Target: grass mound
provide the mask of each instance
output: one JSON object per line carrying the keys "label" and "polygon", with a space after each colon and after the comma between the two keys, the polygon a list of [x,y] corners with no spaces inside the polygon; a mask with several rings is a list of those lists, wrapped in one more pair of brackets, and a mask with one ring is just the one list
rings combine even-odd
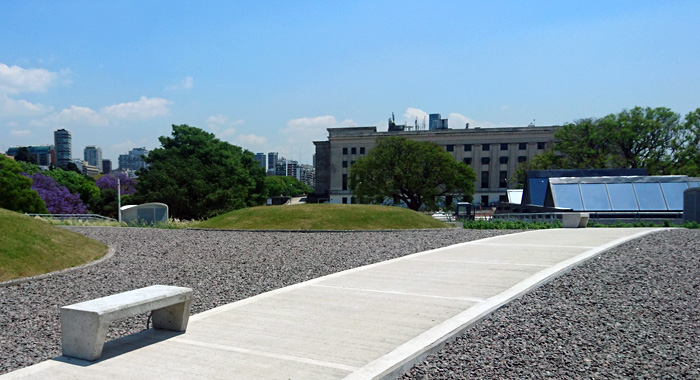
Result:
{"label": "grass mound", "polygon": [[209,219],[193,226],[197,228],[284,230],[361,230],[447,228],[452,226],[426,215],[403,208],[371,205],[308,204],[288,206],[262,206],[238,210]]}
{"label": "grass mound", "polygon": [[11,211],[0,209],[0,281],[3,281],[42,274],[83,264],[98,259],[107,253],[108,247],[102,243],[88,238],[82,235],[56,227],[45,221],[36,219]]}

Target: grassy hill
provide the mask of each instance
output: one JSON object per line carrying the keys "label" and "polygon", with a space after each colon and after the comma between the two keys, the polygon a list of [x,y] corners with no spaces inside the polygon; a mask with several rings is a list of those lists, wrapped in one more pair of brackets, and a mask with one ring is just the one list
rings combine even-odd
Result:
{"label": "grassy hill", "polygon": [[452,226],[426,215],[403,208],[371,205],[306,204],[289,206],[264,206],[242,209],[218,216],[192,226],[198,228],[241,229],[279,230],[357,230],[402,229],[447,228]]}
{"label": "grassy hill", "polygon": [[107,253],[108,247],[100,242],[88,238],[82,235],[56,227],[47,222],[39,220],[11,211],[0,209],[0,282],[18,278],[32,276],[79,265],[98,259]]}

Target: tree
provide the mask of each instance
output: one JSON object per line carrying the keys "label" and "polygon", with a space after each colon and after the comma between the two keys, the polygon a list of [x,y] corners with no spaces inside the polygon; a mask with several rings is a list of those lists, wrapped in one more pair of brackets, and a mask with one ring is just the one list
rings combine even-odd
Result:
{"label": "tree", "polygon": [[20,147],[14,157],[15,161],[18,161],[25,162],[33,164],[37,164],[37,161],[35,156],[30,153],[28,148],[26,147]]}
{"label": "tree", "polygon": [[46,213],[48,212],[42,199],[36,191],[32,189],[32,180],[22,174],[22,168],[19,163],[0,154],[0,208],[18,212],[29,213]]}
{"label": "tree", "polygon": [[187,219],[195,219],[206,218],[235,209],[263,204],[267,195],[265,187],[265,171],[254,158],[253,153],[218,139],[212,134],[188,125],[173,125],[172,137],[162,136],[158,139],[162,146],[151,151],[145,160],[149,167],[138,172],[137,192],[134,197],[135,202],[162,202],[168,204],[172,216]]}
{"label": "tree", "polygon": [[52,178],[60,185],[66,187],[70,193],[75,193],[79,194],[82,203],[86,204],[90,204],[91,199],[95,196],[99,196],[100,190],[95,184],[93,179],[86,175],[73,171],[56,168],[55,170],[45,171],[42,173]]}
{"label": "tree", "polygon": [[136,179],[130,178],[127,174],[123,173],[111,173],[113,174],[108,174],[101,177],[95,181],[95,185],[101,190],[110,189],[114,190],[116,194],[118,186],[118,182],[121,189],[121,194],[124,195],[134,194],[136,191]]}
{"label": "tree", "polygon": [[36,173],[31,176],[32,180],[32,189],[37,191],[46,205],[48,212],[54,214],[86,214],[88,210],[81,200],[79,194],[70,192],[66,187],[61,185],[51,177],[47,176],[42,173]]}
{"label": "tree", "polygon": [[287,196],[292,197],[304,194],[308,194],[310,191],[309,187],[295,177],[285,176],[266,176],[265,181],[266,187],[268,191],[268,197],[281,196]]}
{"label": "tree", "polygon": [[388,198],[405,203],[408,208],[418,211],[424,204],[435,209],[439,197],[448,196],[461,196],[470,201],[474,191],[475,174],[471,167],[457,161],[441,147],[431,142],[418,142],[400,137],[388,137],[379,140],[377,146],[368,152],[366,156],[360,157],[350,170],[349,181],[351,190],[360,203],[381,202]]}
{"label": "tree", "polygon": [[688,113],[685,117],[682,125],[672,142],[673,150],[672,169],[675,174],[683,174],[695,177],[700,175],[700,108]]}

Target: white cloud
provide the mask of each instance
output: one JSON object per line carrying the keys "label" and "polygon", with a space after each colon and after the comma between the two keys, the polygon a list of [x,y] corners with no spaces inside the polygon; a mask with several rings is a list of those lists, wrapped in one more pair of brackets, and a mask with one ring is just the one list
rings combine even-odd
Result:
{"label": "white cloud", "polygon": [[193,86],[193,78],[188,76],[181,81],[181,84],[184,89],[191,89]]}
{"label": "white cloud", "polygon": [[458,113],[450,113],[448,118],[449,120],[449,127],[452,129],[462,129],[466,127],[466,123],[469,123],[470,128],[479,127],[489,128],[492,127],[509,127],[513,126],[508,124],[502,123],[495,123],[488,121],[477,121],[473,119]]}
{"label": "white cloud", "polygon": [[327,134],[327,128],[338,127],[348,127],[357,125],[354,121],[348,119],[338,122],[334,116],[329,116],[308,117],[292,119],[287,122],[287,126],[281,131],[288,135],[288,141],[293,144],[304,143],[325,139]]}
{"label": "white cloud", "polygon": [[10,133],[10,135],[14,137],[18,137],[25,136],[31,134],[31,131],[29,130],[11,130]]}
{"label": "white cloud", "polygon": [[42,114],[50,110],[50,109],[39,103],[33,103],[20,99],[14,99],[6,95],[0,94],[0,116],[34,116]]}
{"label": "white cloud", "polygon": [[246,149],[251,150],[259,150],[267,145],[267,138],[262,136],[258,136],[254,134],[249,134],[245,135],[240,135],[236,137],[236,144]]}
{"label": "white cloud", "polygon": [[[405,118],[404,122],[408,125],[413,125],[416,120],[418,121],[418,124],[422,126],[425,121],[426,129],[428,128],[428,119],[429,115],[425,111],[415,108],[408,107],[404,114],[404,118]],[[402,124],[402,122],[397,121],[397,124]]]}
{"label": "white cloud", "polygon": [[168,106],[172,102],[162,98],[148,98],[142,95],[139,100],[135,102],[122,103],[101,108],[101,113],[108,117],[114,117],[124,119],[147,119],[153,117],[166,115],[169,111]]}
{"label": "white cloud", "polygon": [[57,114],[50,117],[49,120],[51,123],[64,126],[69,125],[80,125],[103,126],[109,124],[109,120],[96,111],[90,108],[72,105],[70,108],[64,109]]}
{"label": "white cloud", "polygon": [[219,114],[214,116],[210,116],[207,120],[207,124],[209,128],[216,136],[220,138],[232,136],[236,133],[236,128],[233,127],[237,125],[241,125],[245,122],[242,120],[229,121],[229,117]]}
{"label": "white cloud", "polygon": [[49,71],[45,69],[25,69],[18,66],[10,66],[0,63],[0,93],[11,94],[15,94],[25,92],[45,92],[49,86],[55,82],[58,77],[57,73]]}

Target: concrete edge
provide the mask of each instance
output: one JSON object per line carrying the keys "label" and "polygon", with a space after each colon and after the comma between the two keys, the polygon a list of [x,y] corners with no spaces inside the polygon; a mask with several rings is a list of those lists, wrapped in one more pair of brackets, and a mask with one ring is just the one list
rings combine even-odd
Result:
{"label": "concrete edge", "polygon": [[616,239],[608,243],[592,249],[539,272],[515,285],[507,290],[482,302],[435,327],[425,332],[380,358],[368,364],[344,378],[345,380],[374,379],[393,379],[405,373],[417,363],[423,360],[429,355],[438,351],[447,343],[455,339],[465,331],[507,303],[559,277],[603,252],[627,242],[652,233],[668,230],[670,228],[651,228],[628,236]]}

